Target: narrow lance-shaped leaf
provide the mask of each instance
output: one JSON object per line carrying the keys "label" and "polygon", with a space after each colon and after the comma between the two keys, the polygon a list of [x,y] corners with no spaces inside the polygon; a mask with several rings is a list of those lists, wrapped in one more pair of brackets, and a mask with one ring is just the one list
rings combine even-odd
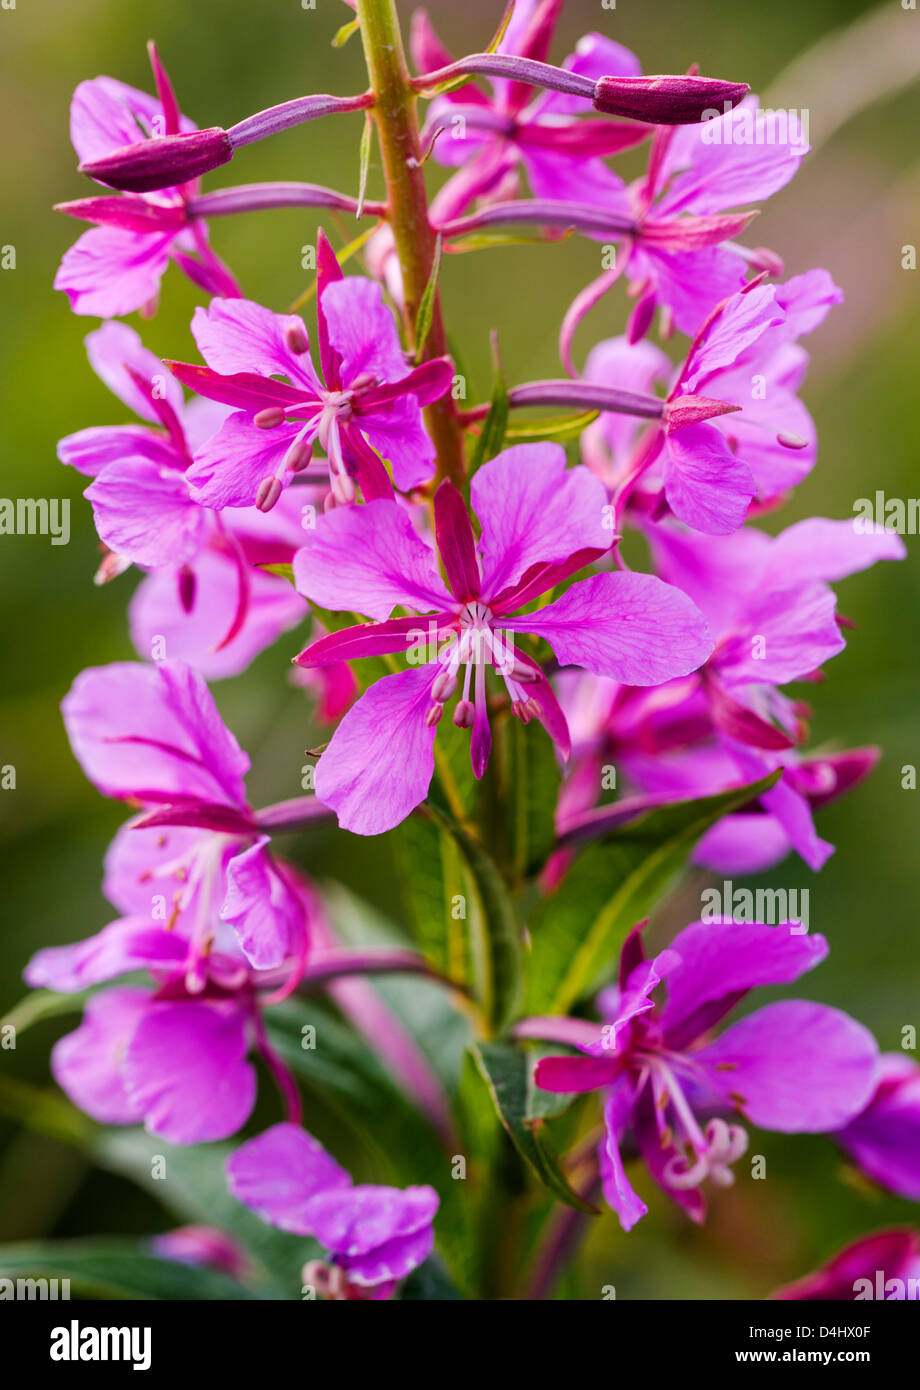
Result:
{"label": "narrow lance-shaped leaf", "polygon": [[467,831],[438,815],[429,804],[429,812],[456,843],[465,870],[466,890],[466,921],[472,964],[472,984],[474,996],[489,1027],[498,1031],[510,1020],[520,1000],[523,980],[523,947],[522,934],[508,890],[493,860]]}
{"label": "narrow lance-shaped leaf", "polygon": [[420,301],[416,324],[416,363],[420,364],[423,359],[425,345],[431,326],[438,287],[442,256],[442,239],[439,233],[436,240],[431,271]]}
{"label": "narrow lance-shaped leaf", "polygon": [[503,446],[509,411],[507,387],[499,351],[497,334],[493,332],[491,339],[493,374],[491,403],[470,461],[470,474],[474,473],[481,465],[498,454]]}
{"label": "narrow lance-shaped leaf", "polygon": [[596,1209],[580,1197],[571,1187],[560,1165],[559,1158],[546,1127],[546,1112],[537,1101],[532,1078],[532,1062],[526,1050],[504,1042],[486,1042],[473,1049],[475,1059],[488,1088],[501,1121],[519,1153],[539,1180],[561,1201],[580,1210],[594,1214]]}
{"label": "narrow lance-shaped leaf", "polygon": [[564,1013],[603,981],[631,927],[650,912],[672,885],[693,846],[713,823],[764,794],[781,775],[777,772],[759,782],[703,798],[660,806],[581,852],[559,887],[539,902],[530,921],[532,948],[526,1011],[533,1014]]}

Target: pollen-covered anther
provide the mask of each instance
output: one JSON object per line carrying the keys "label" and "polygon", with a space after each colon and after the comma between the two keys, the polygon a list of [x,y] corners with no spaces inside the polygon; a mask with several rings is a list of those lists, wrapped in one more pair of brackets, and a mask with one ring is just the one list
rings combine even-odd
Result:
{"label": "pollen-covered anther", "polygon": [[312,459],[313,449],[312,441],[305,439],[301,439],[292,444],[285,457],[284,464],[292,473],[298,473],[307,468]]}
{"label": "pollen-covered anther", "polygon": [[458,682],[456,674],[450,670],[444,670],[438,674],[432,684],[431,693],[433,700],[443,703],[453,695],[457,688]]}
{"label": "pollen-covered anther", "polygon": [[453,715],[453,722],[459,728],[472,728],[475,716],[475,707],[472,701],[465,699],[461,699],[454,708]]}
{"label": "pollen-covered anther", "polygon": [[425,722],[427,727],[435,727],[439,722],[443,714],[444,704],[436,700],[428,709],[425,716]]}
{"label": "pollen-covered anther", "polygon": [[256,508],[262,512],[268,512],[273,508],[279,499],[283,490],[281,481],[275,475],[262,480],[257,490],[255,502]]}
{"label": "pollen-covered anther", "polygon": [[283,423],[285,416],[285,410],[280,406],[271,406],[258,411],[253,418],[253,422],[259,429],[272,429]]}
{"label": "pollen-covered anther", "polygon": [[786,432],[781,432],[777,434],[777,440],[779,444],[786,448],[797,450],[807,447],[809,441],[804,437],[797,434]]}
{"label": "pollen-covered anther", "polygon": [[303,326],[297,322],[290,322],[285,326],[283,335],[286,346],[294,355],[304,355],[309,349],[309,342]]}

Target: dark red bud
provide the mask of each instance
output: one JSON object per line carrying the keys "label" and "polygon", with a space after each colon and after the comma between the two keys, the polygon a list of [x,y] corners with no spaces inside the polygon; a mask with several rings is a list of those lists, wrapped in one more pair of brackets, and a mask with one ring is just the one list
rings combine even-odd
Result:
{"label": "dark red bud", "polygon": [[669,125],[693,124],[714,116],[719,116],[742,100],[749,90],[748,85],[692,75],[602,77],[596,82],[593,105],[601,112],[656,124]]}
{"label": "dark red bud", "polygon": [[98,159],[80,165],[80,171],[107,185],[130,192],[147,192],[183,184],[228,162],[233,152],[228,133],[222,129],[215,127],[193,132],[157,137],[124,146]]}

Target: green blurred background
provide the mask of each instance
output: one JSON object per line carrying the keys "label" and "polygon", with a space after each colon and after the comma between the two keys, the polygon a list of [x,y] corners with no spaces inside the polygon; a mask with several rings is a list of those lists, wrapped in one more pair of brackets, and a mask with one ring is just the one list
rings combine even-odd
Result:
{"label": "green blurred background", "polygon": [[[50,210],[54,202],[87,194],[68,141],[69,95],[80,80],[104,72],[149,89],[144,41],[155,36],[185,111],[201,125],[230,124],[258,109],[311,90],[357,91],[363,84],[359,41],[335,53],[329,40],[350,14],[338,0],[270,0],[258,5],[235,0],[161,0],[152,8],[105,0],[19,0],[18,9],[0,11],[3,212],[0,243],[16,247],[17,266],[0,272],[0,451],[4,496],[72,498],[72,538],[65,548],[39,536],[0,536],[0,606],[3,622],[0,764],[15,764],[17,789],[0,792],[3,842],[0,1011],[22,996],[21,969],[36,947],[89,936],[113,915],[100,895],[101,855],[122,814],[91,790],[69,752],[57,708],[74,675],[85,666],[132,657],[125,616],[133,575],[98,590],[90,583],[99,555],[82,479],[56,462],[55,440],[85,425],[119,422],[124,412],[88,369],[81,342],[96,321],[75,317],[51,286],[58,259],[81,228]],[[919,240],[920,15],[891,0],[876,9],[857,0],[775,0],[759,7],[718,0],[623,0],[611,10],[596,0],[569,0],[553,56],[559,61],[580,34],[595,28],[637,50],[647,71],[682,71],[695,60],[705,73],[743,79],[774,103],[809,109],[814,152],[746,237],[779,251],[791,273],[826,265],[846,291],[847,302],[812,339],[813,367],[803,394],[820,427],[820,463],[776,524],[810,514],[849,517],[855,499],[881,489],[894,498],[917,495],[920,272],[901,269],[901,246]],[[858,1014],[887,1048],[898,1047],[904,1025],[920,1026],[920,955],[915,907],[919,792],[901,789],[901,767],[917,762],[918,541],[909,537],[907,559],[841,585],[840,610],[859,625],[812,697],[816,745],[880,744],[884,755],[872,781],[822,814],[818,829],[838,850],[819,877],[792,859],[770,876],[772,883],[811,889],[811,928],[829,935],[832,957],[808,982],[808,993]],[[755,1297],[808,1269],[850,1237],[916,1212],[852,1179],[826,1141],[756,1136],[752,1148],[766,1155],[768,1180],[717,1195],[708,1227],[696,1231],[661,1199],[628,1239],[610,1217],[598,1221],[566,1294],[590,1297],[612,1282],[621,1298]],[[477,400],[488,390],[488,330],[498,328],[509,378],[557,374],[556,327],[571,297],[598,272],[598,247],[574,239],[561,246],[500,249],[448,260],[443,277],[448,322]],[[72,1150],[0,1117],[0,1239],[158,1230],[169,1222],[152,1202],[119,1179],[91,1170]],[[214,687],[221,710],[254,760],[249,785],[255,803],[299,794],[303,750],[312,738],[307,698],[286,680],[294,633],[241,677]],[[307,285],[300,248],[314,239],[317,219],[296,210],[215,221],[212,240],[251,297],[281,310]],[[265,179],[304,178],[353,191],[357,183],[360,117],[320,121],[246,150],[206,186]],[[320,875],[342,873],[353,888],[387,908],[393,893],[385,838],[352,855],[336,831],[303,848],[302,861]],[[187,329],[197,292],[172,268],[157,319],[140,327],[151,349],[180,358],[194,351]],[[435,1],[427,7],[444,41],[457,52],[483,47],[498,21],[498,3]],[[47,1022],[24,1034],[16,1051],[0,1051],[0,1080],[46,1084],[48,1047],[66,1025]],[[579,351],[622,328],[625,304],[616,300],[595,311],[579,339]],[[665,914],[671,925],[696,915],[698,878]],[[340,246],[354,227],[326,222]]]}

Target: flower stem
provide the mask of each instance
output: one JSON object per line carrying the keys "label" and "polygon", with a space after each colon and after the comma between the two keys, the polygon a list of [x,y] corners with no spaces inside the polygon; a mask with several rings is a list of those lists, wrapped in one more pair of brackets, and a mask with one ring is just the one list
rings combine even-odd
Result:
{"label": "flower stem", "polygon": [[[357,0],[357,11],[374,104],[373,110],[382,156],[390,221],[402,274],[404,297],[404,317],[411,347],[416,347],[416,327],[420,305],[434,265],[436,234],[431,225],[423,171],[414,91],[406,61],[395,0]],[[448,394],[425,408],[425,422],[437,451],[438,479],[447,478],[462,486],[464,476],[462,437],[452,396]],[[444,355],[448,350],[439,294],[436,290],[422,356],[424,360]]]}

